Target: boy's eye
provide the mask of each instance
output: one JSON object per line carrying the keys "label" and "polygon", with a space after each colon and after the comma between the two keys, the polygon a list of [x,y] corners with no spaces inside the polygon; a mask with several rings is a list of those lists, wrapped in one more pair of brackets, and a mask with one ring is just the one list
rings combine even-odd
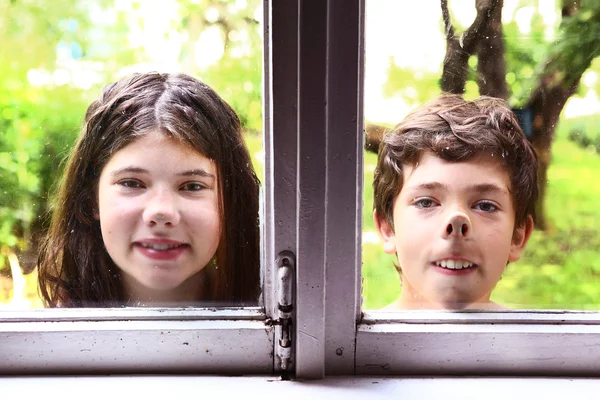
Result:
{"label": "boy's eye", "polygon": [[497,206],[491,202],[487,201],[483,201],[478,203],[474,206],[475,208],[485,212],[494,212],[498,210]]}
{"label": "boy's eye", "polygon": [[138,188],[142,188],[143,186],[144,185],[140,182],[136,180],[131,179],[128,179],[120,181],[117,184],[126,188],[133,189]]}
{"label": "boy's eye", "polygon": [[190,191],[200,191],[204,189],[206,189],[206,185],[196,182],[185,183],[181,188],[181,190]]}
{"label": "boy's eye", "polygon": [[430,198],[422,198],[418,199],[415,199],[413,203],[413,204],[419,208],[430,208],[434,206],[436,204],[434,200]]}

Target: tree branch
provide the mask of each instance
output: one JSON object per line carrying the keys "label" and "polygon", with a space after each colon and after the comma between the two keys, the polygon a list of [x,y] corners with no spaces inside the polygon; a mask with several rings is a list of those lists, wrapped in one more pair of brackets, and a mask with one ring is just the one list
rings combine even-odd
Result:
{"label": "tree branch", "polygon": [[461,36],[461,46],[468,54],[473,54],[478,43],[481,37],[480,32],[488,25],[491,18],[492,12],[498,4],[498,0],[477,0],[476,3],[477,14],[475,19],[471,25]]}
{"label": "tree branch", "polygon": [[[458,94],[463,94],[469,69],[468,63],[469,57],[475,53],[493,16],[494,9],[499,6],[499,0],[476,0],[477,15],[474,21],[468,29],[461,36],[459,40],[455,38],[448,9],[447,0],[441,0],[442,14],[447,31],[446,42],[446,54],[444,59],[441,83],[441,89],[446,92]],[[452,37],[448,34],[452,32]]]}
{"label": "tree branch", "polygon": [[503,4],[503,0],[498,0],[498,4],[494,7],[490,13],[490,20],[480,32],[481,38],[476,48],[476,53],[478,58],[477,69],[477,81],[480,95],[491,96],[508,100],[508,86],[505,78],[506,74],[506,65],[503,32],[503,28],[501,19]]}
{"label": "tree branch", "polygon": [[453,26],[451,21],[450,14],[448,8],[448,4],[447,0],[441,0],[441,4],[442,14],[444,25],[445,26],[446,38],[447,40],[451,40],[455,39],[455,34]]}

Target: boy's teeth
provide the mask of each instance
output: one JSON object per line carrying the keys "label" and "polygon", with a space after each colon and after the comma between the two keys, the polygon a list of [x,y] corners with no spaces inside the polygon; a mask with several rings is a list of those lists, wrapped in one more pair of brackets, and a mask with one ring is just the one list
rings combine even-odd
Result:
{"label": "boy's teeth", "polygon": [[444,268],[451,269],[460,269],[472,267],[473,265],[474,264],[469,261],[461,260],[439,260],[441,261],[436,261],[436,265],[437,265]]}

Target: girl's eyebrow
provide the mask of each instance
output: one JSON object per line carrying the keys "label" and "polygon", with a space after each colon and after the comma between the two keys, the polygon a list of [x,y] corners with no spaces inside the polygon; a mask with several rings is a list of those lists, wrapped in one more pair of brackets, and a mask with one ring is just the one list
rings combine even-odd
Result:
{"label": "girl's eyebrow", "polygon": [[[215,179],[214,175],[201,168],[196,168],[198,169],[193,169],[180,172],[175,175],[187,177],[190,176],[197,176]],[[121,174],[127,173],[142,174],[150,174],[150,172],[143,168],[131,166],[126,167],[122,168],[116,170],[111,173],[112,176],[117,176]]]}
{"label": "girl's eyebrow", "polygon": [[210,178],[214,179],[215,177],[214,175],[210,173],[205,170],[200,168],[201,169],[194,169],[177,173],[178,176],[198,176]]}
{"label": "girl's eyebrow", "polygon": [[150,174],[149,173],[149,171],[145,169],[131,166],[122,168],[116,170],[111,173],[112,176],[116,176],[125,173]]}

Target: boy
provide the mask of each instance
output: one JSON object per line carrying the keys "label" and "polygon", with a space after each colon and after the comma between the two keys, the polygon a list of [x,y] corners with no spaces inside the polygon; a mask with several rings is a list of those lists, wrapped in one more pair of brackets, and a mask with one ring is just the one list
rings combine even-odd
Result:
{"label": "boy", "polygon": [[538,197],[537,178],[537,159],[534,149],[526,139],[513,114],[502,100],[484,96],[474,101],[466,101],[456,95],[443,95],[412,112],[384,138],[380,147],[374,179],[374,220],[387,254],[397,254],[402,285],[401,297],[387,309],[497,309],[502,307],[490,301],[491,292],[499,280],[507,264],[518,260],[533,230],[534,206]]}

